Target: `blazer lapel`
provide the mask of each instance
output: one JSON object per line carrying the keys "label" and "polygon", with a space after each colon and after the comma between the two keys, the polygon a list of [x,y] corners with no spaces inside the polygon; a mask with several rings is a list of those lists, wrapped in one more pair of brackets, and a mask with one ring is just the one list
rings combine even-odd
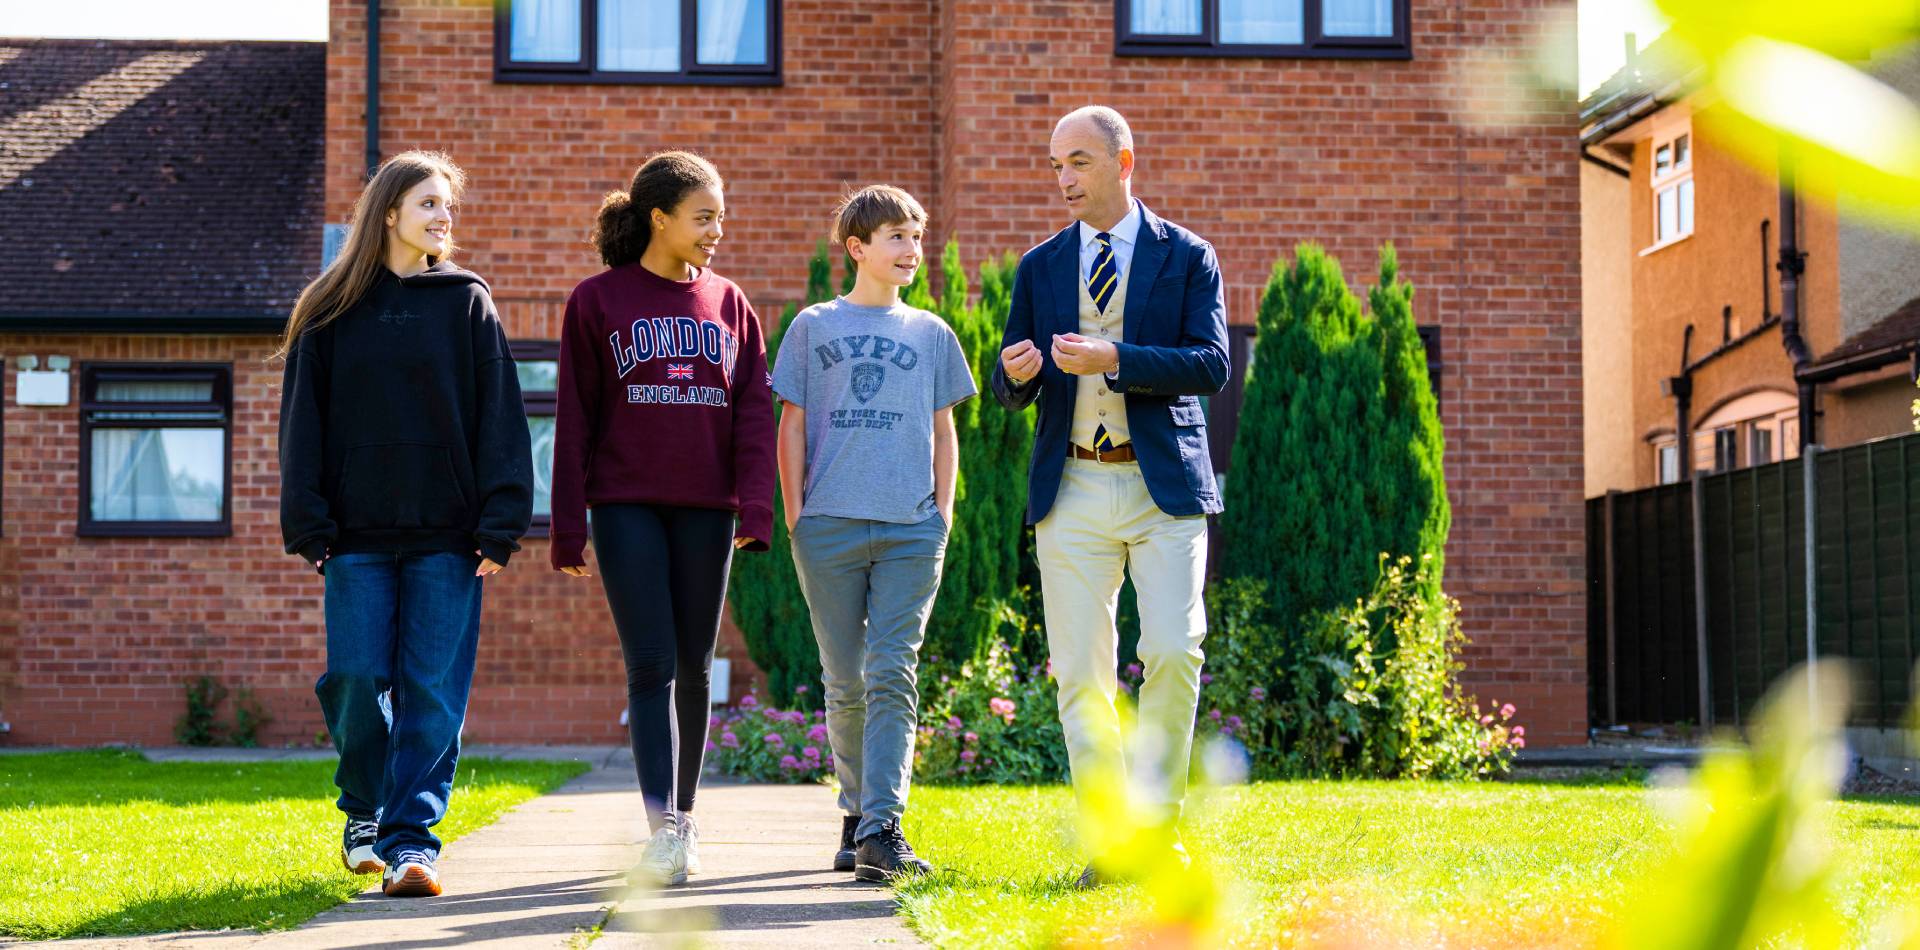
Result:
{"label": "blazer lapel", "polygon": [[1051,333],[1078,332],[1079,257],[1078,224],[1071,226],[1059,236],[1057,245],[1053,250],[1050,266],[1055,307],[1049,317],[1053,328],[1046,341],[1036,341],[1043,349],[1051,346]]}
{"label": "blazer lapel", "polygon": [[1123,305],[1123,340],[1128,343],[1137,343],[1146,318],[1147,301],[1151,290],[1171,251],[1164,224],[1141,203],[1141,217],[1128,277],[1128,289]]}

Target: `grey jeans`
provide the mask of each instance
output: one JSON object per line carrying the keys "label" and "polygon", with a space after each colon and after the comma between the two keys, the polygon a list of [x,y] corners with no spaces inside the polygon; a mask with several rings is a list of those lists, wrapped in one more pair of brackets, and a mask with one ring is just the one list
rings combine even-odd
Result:
{"label": "grey jeans", "polygon": [[828,730],[844,812],[861,817],[855,840],[866,838],[903,815],[911,776],[918,707],[917,658],[938,586],[949,529],[938,514],[916,525],[826,516],[802,516],[791,535],[795,567],[809,609],[822,663]]}

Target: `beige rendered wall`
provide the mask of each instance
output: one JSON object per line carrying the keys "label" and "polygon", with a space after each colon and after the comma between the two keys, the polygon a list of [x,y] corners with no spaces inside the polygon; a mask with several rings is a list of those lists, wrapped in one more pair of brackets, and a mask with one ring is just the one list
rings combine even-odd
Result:
{"label": "beige rendered wall", "polygon": [[1581,163],[1582,340],[1585,495],[1592,498],[1612,489],[1629,490],[1635,487],[1634,459],[1639,446],[1632,418],[1631,255],[1629,251],[1629,207],[1631,181],[1589,162]]}

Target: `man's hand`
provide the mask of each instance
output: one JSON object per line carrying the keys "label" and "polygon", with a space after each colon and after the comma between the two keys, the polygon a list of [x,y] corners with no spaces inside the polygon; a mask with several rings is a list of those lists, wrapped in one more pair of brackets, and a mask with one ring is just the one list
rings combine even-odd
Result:
{"label": "man's hand", "polygon": [[1021,340],[1003,349],[1001,356],[1003,368],[1010,382],[1017,386],[1023,385],[1038,375],[1043,365],[1043,357],[1038,348],[1029,340]]}
{"label": "man's hand", "polygon": [[587,577],[589,574],[585,566],[566,566],[558,569],[563,573],[575,577]]}
{"label": "man's hand", "polygon": [[749,537],[741,537],[735,539],[734,546],[737,550],[746,548],[750,544],[756,543],[756,539]]}
{"label": "man's hand", "polygon": [[484,577],[496,574],[503,570],[504,566],[494,562],[484,556],[481,551],[475,550],[475,554],[482,558],[476,570],[476,576]]}
{"label": "man's hand", "polygon": [[1119,365],[1117,348],[1110,341],[1087,338],[1075,333],[1054,335],[1051,353],[1055,363],[1064,371],[1076,375],[1096,375],[1116,371]]}

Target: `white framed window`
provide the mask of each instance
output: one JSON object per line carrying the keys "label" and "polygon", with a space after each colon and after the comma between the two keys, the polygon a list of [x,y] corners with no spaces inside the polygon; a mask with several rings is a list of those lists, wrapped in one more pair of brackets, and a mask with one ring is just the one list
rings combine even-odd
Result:
{"label": "white framed window", "polygon": [[1663,485],[1675,483],[1680,480],[1680,456],[1678,443],[1669,441],[1655,446],[1656,464],[1658,483]]}
{"label": "white framed window", "polygon": [[1692,176],[1692,146],[1690,132],[1682,132],[1668,139],[1655,139],[1652,174],[1651,178],[1654,204],[1654,245],[1663,244],[1691,234],[1694,228],[1694,184]]}
{"label": "white framed window", "polygon": [[1771,427],[1763,423],[1754,423],[1749,427],[1748,438],[1748,451],[1747,466],[1767,465],[1775,461],[1774,447],[1775,443],[1775,433]]}

